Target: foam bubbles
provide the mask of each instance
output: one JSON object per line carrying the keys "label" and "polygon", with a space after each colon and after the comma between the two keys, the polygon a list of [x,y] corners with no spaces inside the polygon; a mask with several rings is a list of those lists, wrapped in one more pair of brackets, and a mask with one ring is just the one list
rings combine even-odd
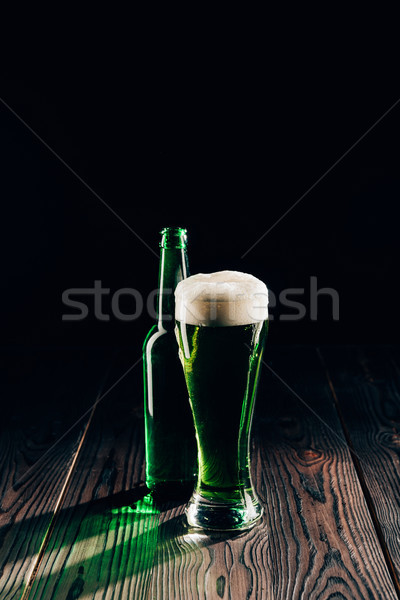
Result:
{"label": "foam bubbles", "polygon": [[185,324],[212,326],[233,326],[260,322],[268,318],[268,291],[266,286],[263,282],[252,275],[236,271],[226,270],[208,274],[200,273],[189,277],[178,284],[175,291],[176,307],[175,315],[177,320]]}

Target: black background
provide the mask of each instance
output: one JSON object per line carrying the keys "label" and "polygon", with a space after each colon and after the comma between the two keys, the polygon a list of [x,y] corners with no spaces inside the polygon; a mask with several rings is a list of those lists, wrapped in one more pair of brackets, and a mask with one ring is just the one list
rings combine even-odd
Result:
{"label": "black background", "polygon": [[[10,107],[0,104],[1,150],[2,256],[3,343],[7,345],[92,345],[129,346],[139,357],[142,340],[152,321],[146,313],[133,322],[96,321],[92,311],[84,322],[63,322],[63,289],[92,286],[96,279],[112,292],[129,286],[146,295],[157,285],[158,259],[132,232],[130,228],[158,254],[159,229],[170,224],[188,227],[191,273],[227,268],[251,272],[264,280],[277,296],[284,288],[303,288],[307,315],[299,322],[281,322],[277,306],[270,332],[270,344],[316,344],[390,343],[398,341],[398,235],[400,102],[278,223],[274,224],[400,98],[398,75],[389,62],[397,56],[390,44],[393,38],[385,29],[391,19],[387,15],[382,26],[374,19],[367,25],[357,17],[334,21],[324,15],[314,15],[318,23],[276,16],[238,15],[234,26],[225,19],[177,20],[173,27],[154,15],[146,18],[104,14],[102,23],[81,17],[61,33],[57,19],[41,53],[26,38],[9,49],[2,73],[0,98]],[[333,321],[330,299],[321,297],[317,322],[309,320],[309,277],[317,277],[318,287],[333,287],[340,295],[340,320]],[[96,193],[92,193],[18,118],[13,111]],[[242,259],[243,254],[271,227],[271,231]],[[125,226],[96,196],[97,194],[129,227]],[[104,313],[110,313],[110,296],[104,299]],[[120,308],[129,312],[135,308],[128,303]]]}

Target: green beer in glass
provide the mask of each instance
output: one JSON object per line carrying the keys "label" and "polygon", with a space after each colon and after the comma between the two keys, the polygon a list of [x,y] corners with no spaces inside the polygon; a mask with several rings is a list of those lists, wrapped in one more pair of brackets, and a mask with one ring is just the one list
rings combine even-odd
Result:
{"label": "green beer in glass", "polygon": [[216,273],[195,275],[179,283],[176,289],[176,332],[196,433],[199,469],[196,488],[186,508],[187,521],[191,526],[214,530],[237,530],[250,528],[262,515],[262,509],[253,487],[250,468],[250,433],[262,354],[268,326],[268,292],[264,283],[251,275],[232,271],[222,271]]}

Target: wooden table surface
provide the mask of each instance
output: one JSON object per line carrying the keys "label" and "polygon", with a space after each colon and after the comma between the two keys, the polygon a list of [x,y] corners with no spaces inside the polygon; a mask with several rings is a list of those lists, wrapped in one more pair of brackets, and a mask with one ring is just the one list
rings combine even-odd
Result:
{"label": "wooden table surface", "polygon": [[253,599],[292,600],[395,599],[400,597],[400,349],[396,347],[267,347],[254,418],[252,453],[253,480],[266,512],[261,523],[248,532],[234,535],[208,535],[186,529],[183,499],[157,504],[144,487],[144,432],[140,357],[123,352],[111,357],[108,350],[43,349],[3,351],[2,413],[0,439],[0,600],[144,599]]}

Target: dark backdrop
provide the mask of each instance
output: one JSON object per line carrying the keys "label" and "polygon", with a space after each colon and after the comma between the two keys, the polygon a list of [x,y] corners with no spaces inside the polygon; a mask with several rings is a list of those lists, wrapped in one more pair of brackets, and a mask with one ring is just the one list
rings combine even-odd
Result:
{"label": "dark backdrop", "polygon": [[[191,272],[228,268],[250,272],[264,279],[277,296],[285,288],[303,288],[307,315],[299,321],[281,321],[279,305],[273,312],[270,343],[390,343],[398,341],[398,260],[399,144],[400,104],[392,110],[316,185],[317,180],[336,163],[400,97],[400,86],[385,62],[375,57],[377,41],[373,34],[361,42],[344,46],[344,37],[331,30],[328,45],[323,45],[325,30],[310,44],[306,36],[291,37],[291,32],[270,44],[271,27],[246,43],[236,31],[227,43],[217,34],[212,41],[205,35],[179,43],[172,37],[137,37],[137,30],[120,38],[115,28],[110,38],[103,33],[75,52],[75,37],[60,54],[48,46],[42,61],[27,48],[18,68],[6,63],[1,80],[1,98],[10,108],[0,103],[1,151],[2,255],[3,344],[17,345],[126,345],[138,352],[151,320],[145,311],[140,319],[130,322],[95,320],[91,307],[89,317],[83,322],[63,322],[62,291],[68,288],[91,287],[96,279],[113,292],[122,287],[136,288],[145,296],[157,285],[158,260],[130,229],[158,253],[159,229],[174,223],[188,228]],[[336,289],[340,299],[340,320],[333,321],[331,299],[319,296],[317,321],[310,320],[310,276],[317,278],[318,286]],[[25,121],[94,192],[90,191],[12,112]],[[282,215],[313,185],[313,189],[277,224]],[[127,299],[120,309],[128,311],[135,309]],[[269,228],[273,227],[250,252],[246,252]],[[104,313],[109,313],[109,298],[104,298]],[[104,202],[130,227],[124,225]]]}

